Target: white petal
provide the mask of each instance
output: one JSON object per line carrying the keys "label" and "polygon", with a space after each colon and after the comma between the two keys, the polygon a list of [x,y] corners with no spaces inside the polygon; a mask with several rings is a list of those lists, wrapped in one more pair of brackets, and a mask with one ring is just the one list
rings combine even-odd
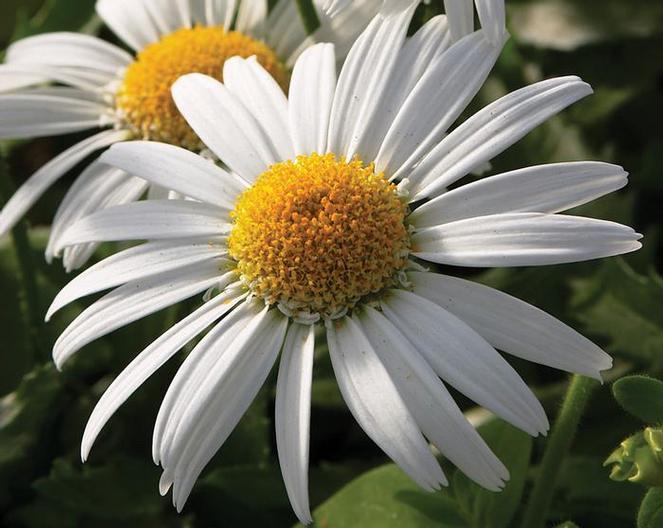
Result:
{"label": "white petal", "polygon": [[103,87],[116,78],[116,74],[110,74],[106,72],[88,68],[47,65],[30,62],[17,62],[9,64],[0,64],[0,92],[10,92],[49,82],[76,87],[86,91],[90,95],[100,98]]}
{"label": "white petal", "polygon": [[19,90],[33,85],[45,83],[49,81],[49,76],[39,71],[39,67],[33,66],[4,64],[0,64],[0,93],[5,92],[9,92]]}
{"label": "white petal", "polygon": [[321,154],[326,151],[328,130],[332,103],[336,86],[336,76],[334,48],[332,44],[317,44],[303,53],[295,65],[290,84],[289,99],[289,118],[295,155],[308,155],[316,152]]}
{"label": "white petal", "polygon": [[496,175],[463,186],[446,193],[419,207],[409,217],[409,221],[418,228],[422,228],[474,217],[504,213],[523,212],[556,213],[581,205],[624,187],[627,183],[627,174],[620,166],[599,162],[570,162],[535,166]]}
{"label": "white petal", "polygon": [[296,2],[289,0],[278,0],[275,6],[270,10],[265,27],[265,41],[275,53],[278,57],[287,58],[305,41],[310,45],[312,42],[308,38],[300,15],[299,14]]}
{"label": "white petal", "polygon": [[393,290],[382,304],[385,315],[422,354],[441,378],[474,401],[530,434],[535,436],[548,431],[548,422],[542,406],[518,374],[495,349],[463,321],[439,306],[417,295],[401,290]]}
{"label": "white petal", "polygon": [[19,94],[0,94],[0,139],[8,139],[31,138],[69,133],[103,126],[103,117],[107,112],[108,108],[105,103],[88,100],[82,97],[75,98],[67,96],[36,94],[26,92]]}
{"label": "white petal", "polygon": [[449,28],[453,41],[457,41],[474,31],[474,8],[472,0],[444,0],[445,12],[449,20]]}
{"label": "white petal", "polygon": [[112,144],[126,139],[127,133],[123,131],[114,131],[104,131],[77,144],[62,153],[45,165],[35,173],[22,185],[5,205],[0,214],[0,237],[5,235],[20,219],[51,185],[84,159],[95,151],[107,147]]}
{"label": "white petal", "polygon": [[226,209],[231,211],[239,194],[246,189],[246,183],[233,175],[218,167],[212,162],[196,154],[173,145],[149,141],[133,141],[115,145],[101,156],[100,161],[119,168],[129,173],[147,180],[152,184],[178,192],[185,196]]}
{"label": "white petal", "polygon": [[508,213],[471,218],[421,230],[412,237],[413,254],[423,259],[444,264],[472,267],[490,267],[546,265],[577,262],[627,253],[639,249],[641,236],[630,228],[613,222],[566,215],[554,215],[535,213]]}
{"label": "white petal", "polygon": [[225,250],[223,246],[215,245],[206,240],[186,240],[184,241],[166,241],[150,242],[121,251],[105,259],[86,270],[71,281],[60,291],[51,304],[46,317],[47,322],[56,311],[70,303],[85,296],[118,286],[122,284],[184,268],[214,259],[218,262]]}
{"label": "white petal", "polygon": [[315,327],[311,325],[306,326],[294,323],[289,328],[283,348],[276,389],[275,424],[277,448],[280,465],[289,499],[297,516],[302,523],[309,525],[312,521],[309,504],[308,479],[311,391],[315,336]]}
{"label": "white petal", "polygon": [[291,159],[293,155],[292,143],[288,118],[288,101],[282,89],[271,75],[259,64],[255,56],[248,59],[237,57],[231,58],[225,62],[223,70],[224,84],[235,97],[239,101],[249,110],[268,135],[274,149],[282,160]]}
{"label": "white petal", "polygon": [[387,0],[381,10],[354,45],[340,73],[331,113],[328,150],[349,160],[357,153],[363,161],[375,159],[383,132],[371,124],[375,115],[381,113],[380,102],[388,86],[413,13],[419,1]]}
{"label": "white petal", "polygon": [[62,333],[53,347],[53,357],[57,367],[61,368],[67,359],[87,344],[115,330],[162,309],[204,291],[226,279],[222,276],[215,262],[204,262],[184,271],[178,270],[124,284],[104,296],[81,313]]}
{"label": "white petal", "polygon": [[78,221],[63,234],[56,247],[56,251],[62,250],[65,246],[90,242],[141,240],[153,239],[158,240],[192,237],[216,237],[228,232],[230,228],[226,213],[220,208],[207,204],[186,200],[151,200],[120,205],[98,211]]}
{"label": "white petal", "polygon": [[268,8],[268,4],[267,0],[252,0],[248,1],[244,0],[240,2],[236,24],[236,30],[254,37],[261,37],[265,28],[264,26],[267,18]]}
{"label": "white petal", "polygon": [[494,46],[499,46],[504,39],[506,33],[505,20],[505,0],[476,0],[476,5],[482,28],[484,29],[489,40]]}
{"label": "white petal", "polygon": [[114,33],[136,51],[140,50],[159,39],[159,30],[151,16],[146,2],[142,0],[98,0],[96,4],[96,10],[98,14]]}
{"label": "white petal", "polygon": [[236,10],[237,4],[237,0],[190,0],[192,7],[194,21],[209,26],[221,26],[227,30],[230,29]]}
{"label": "white petal", "polygon": [[115,379],[105,392],[97,403],[87,423],[81,445],[81,458],[85,462],[97,437],[107,422],[124,402],[155,372],[186,344],[193,339],[208,326],[220,318],[234,307],[241,297],[236,297],[232,294],[225,293],[219,295],[196,310],[169,329],[138,355]]}
{"label": "white petal", "polygon": [[496,47],[486,41],[482,32],[477,32],[462,39],[433,61],[401,106],[380,148],[376,162],[376,171],[385,171],[395,179],[402,173],[406,174],[437,143],[443,138],[446,131],[455,121],[480,89],[498,57],[501,47]]}
{"label": "white petal", "polygon": [[535,127],[571,104],[591,93],[591,87],[576,77],[570,76],[543,81],[516,91],[501,98],[483,109],[462,124],[438,144],[414,170],[408,177],[413,184],[413,200],[432,195],[476,169],[489,160],[520,139]]}
{"label": "white petal", "polygon": [[334,321],[329,321],[327,325],[327,338],[331,360],[338,384],[345,401],[356,420],[369,437],[414,480],[426,490],[436,490],[444,480],[441,470],[389,374],[361,330],[353,320],[348,317]]}
{"label": "white petal", "polygon": [[279,311],[266,309],[264,315],[257,317],[223,353],[214,367],[214,371],[196,393],[187,410],[176,434],[173,450],[173,460],[177,462],[174,468],[173,502],[177,509],[181,511],[200,472],[223,444],[248,408],[262,386],[276,360],[286,332],[287,320]]}
{"label": "white petal", "polygon": [[233,171],[249,182],[252,182],[271,165],[282,160],[274,148],[269,136],[247,108],[221,83],[210,77],[199,74],[190,74],[179,78],[174,84],[172,89],[173,97],[178,108],[189,124],[205,144]]}
{"label": "white petal", "polygon": [[[13,64],[30,63],[37,65],[64,67],[81,67],[105,72],[111,75],[115,75],[134,60],[132,56],[120,48],[96,37],[79,33],[57,32],[32,36],[17,41],[8,48],[5,62]],[[116,0],[110,0],[111,4]]]}
{"label": "white petal", "polygon": [[157,2],[153,0],[131,0],[132,9],[137,2],[142,2],[149,15],[156,25],[158,32],[160,36],[167,35],[181,28],[191,27],[192,16],[190,0],[161,0]]}
{"label": "white petal", "polygon": [[405,337],[381,314],[368,306],[360,315],[355,317],[371,344],[391,375],[405,401],[425,435],[437,446],[441,453],[471,478],[483,486],[496,491],[502,488],[508,472],[464,416],[444,385],[427,362]]}
{"label": "white petal", "polygon": [[332,16],[336,15],[344,9],[351,4],[351,0],[325,0],[321,6],[324,13],[329,16]]}
{"label": "white petal", "polygon": [[59,206],[52,223],[48,244],[46,250],[46,258],[49,264],[54,256],[61,256],[54,250],[63,233],[78,220],[100,209],[136,200],[142,195],[147,187],[147,182],[129,175],[121,171],[94,161],[81,174],[70,188]]}
{"label": "white petal", "polygon": [[414,292],[438,304],[465,322],[495,347],[508,353],[527,360],[556,368],[589,376],[600,379],[600,371],[611,368],[612,359],[596,345],[560,321],[539,309],[520,300],[492,288],[461,279],[430,273],[413,272],[408,275],[414,286]]}

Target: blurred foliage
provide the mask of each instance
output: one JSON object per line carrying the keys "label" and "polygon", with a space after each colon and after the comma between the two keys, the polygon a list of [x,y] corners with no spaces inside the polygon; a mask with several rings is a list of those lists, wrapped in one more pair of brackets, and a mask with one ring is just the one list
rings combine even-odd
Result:
{"label": "blurred foliage", "polygon": [[[608,384],[595,394],[569,458],[561,462],[562,471],[548,521],[551,527],[620,528],[638,523],[639,528],[663,527],[663,490],[610,480],[602,462],[631,433],[660,415],[659,381],[663,376],[663,248],[661,240],[663,188],[663,3],[642,0],[550,0],[507,0],[510,40],[484,90],[473,104],[473,109],[526,84],[557,75],[576,73],[592,84],[596,93],[537,129],[493,161],[493,172],[559,160],[599,159],[624,165],[631,175],[629,188],[574,211],[579,214],[629,223],[646,235],[643,252],[620,259],[555,267],[486,271],[472,277],[523,298],[561,318],[608,350],[616,359],[615,375],[631,372],[647,375],[614,383],[615,403]],[[96,401],[115,375],[177,316],[173,311],[151,317],[89,345],[60,374],[35,356],[21,312],[22,303],[16,259],[8,241],[0,245],[0,283],[4,301],[0,316],[3,339],[0,360],[0,526],[21,528],[134,526],[141,527],[292,526],[295,522],[284,490],[276,458],[273,428],[273,378],[200,480],[181,516],[157,490],[159,471],[150,462],[151,429],[160,401],[182,357],[175,358],[141,388],[108,424],[85,466],[79,462],[79,442],[87,419]],[[310,486],[317,527],[327,528],[380,527],[517,527],[520,505],[525,503],[546,439],[531,439],[499,421],[488,422],[479,430],[511,470],[512,478],[502,495],[481,490],[443,461],[451,486],[433,494],[423,492],[384,457],[357,426],[344,406],[324,347],[316,351],[313,394]],[[0,10],[0,42],[45,31],[99,30],[92,0],[3,0]],[[18,183],[55,154],[81,137],[74,135],[15,145],[10,160],[13,179]],[[566,377],[561,373],[514,359],[513,364],[540,395],[549,414],[555,413]],[[39,268],[40,303],[43,311],[67,278],[58,265],[46,266],[41,257],[47,234],[41,227],[30,234]],[[28,217],[33,225],[46,225],[75,174],[75,170],[36,206]],[[76,303],[40,329],[48,345],[86,303]],[[416,26],[438,13],[442,2],[435,1],[417,11]],[[472,403],[458,395],[463,407]],[[103,37],[115,38],[101,27]]]}

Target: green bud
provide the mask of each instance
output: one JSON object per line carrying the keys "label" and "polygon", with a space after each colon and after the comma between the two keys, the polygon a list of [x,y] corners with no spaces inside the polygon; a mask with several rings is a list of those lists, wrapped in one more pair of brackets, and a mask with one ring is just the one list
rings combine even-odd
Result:
{"label": "green bud", "polygon": [[604,462],[604,466],[612,465],[610,477],[612,480],[637,482],[649,486],[663,486],[663,429],[648,427],[643,431],[636,434],[623,441],[620,445]]}

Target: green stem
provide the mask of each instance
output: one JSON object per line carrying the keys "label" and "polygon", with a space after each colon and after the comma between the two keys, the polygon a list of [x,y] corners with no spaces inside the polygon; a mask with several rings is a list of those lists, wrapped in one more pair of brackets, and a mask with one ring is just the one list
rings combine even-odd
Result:
{"label": "green stem", "polygon": [[552,428],[534,486],[521,524],[522,528],[544,528],[545,519],[551,503],[559,471],[573,441],[580,420],[593,390],[599,385],[596,380],[574,374],[569,385],[558,417]]}
{"label": "green stem", "polygon": [[[34,256],[34,252],[30,244],[26,222],[21,220],[12,230],[12,237],[19,270],[21,290],[21,307],[28,331],[34,357],[44,360],[49,359],[41,338],[41,329],[43,321],[37,281],[37,271]],[[4,152],[0,151],[0,197],[6,201],[11,197],[15,189],[10,177],[9,171]]]}
{"label": "green stem", "polygon": [[296,0],[296,4],[307,34],[311,34],[320,27],[320,21],[312,0]]}

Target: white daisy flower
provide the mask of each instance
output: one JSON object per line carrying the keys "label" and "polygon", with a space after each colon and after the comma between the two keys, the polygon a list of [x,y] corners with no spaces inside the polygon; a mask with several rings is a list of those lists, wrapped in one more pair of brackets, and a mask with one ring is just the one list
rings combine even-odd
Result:
{"label": "white daisy flower", "polygon": [[[360,0],[341,6],[330,16],[321,6],[326,0],[315,0],[321,26],[312,36],[307,36],[294,0],[281,0],[269,14],[266,0],[97,0],[97,12],[116,35],[135,51],[133,55],[116,46],[92,36],[74,33],[51,33],[19,40],[8,49],[5,64],[0,65],[0,139],[34,138],[94,129],[103,129],[62,153],[35,173],[7,203],[0,214],[0,236],[4,236],[51,185],[90,155],[119,141],[130,139],[158,140],[198,151],[201,142],[178,113],[170,94],[170,86],[182,74],[197,72],[221,78],[223,62],[232,56],[255,57],[285,88],[292,65],[301,52],[316,41],[334,42],[337,47],[337,59],[343,58],[356,38],[379,9],[383,0]],[[54,249],[65,228],[78,219],[100,208],[135,201],[146,192],[145,181],[93,162],[77,180],[57,211],[46,253],[47,261],[59,255]],[[69,270],[82,266],[97,247],[94,243],[68,248],[64,255],[64,266]],[[151,197],[163,196],[164,191],[152,188]],[[44,89],[44,83],[56,83]]]}
{"label": "white daisy flower", "polygon": [[295,63],[288,100],[268,72],[254,59],[231,58],[224,66],[224,84],[204,75],[186,75],[173,86],[174,99],[194,131],[225,165],[227,171],[187,150],[155,142],[120,143],[103,154],[102,161],[189,199],[146,201],[109,208],[82,219],[61,236],[59,246],[126,240],[150,240],[106,259],[78,276],[54,299],[48,317],[68,303],[95,292],[115,288],[84,311],[60,336],[53,351],[58,368],[88,343],[138,319],[207,290],[206,302],[145,349],[113,382],[94,409],[81,442],[83,461],[109,418],[144,381],[189,342],[212,327],[183,362],[162,403],[153,434],[153,457],[162,466],[161,493],[172,488],[174,505],[181,510],[200,472],[228,437],[260,389],[280,354],[276,399],[276,440],[285,483],[294,511],[303,522],[311,522],[307,489],[311,381],[316,326],[324,326],[332,363],[343,398],[362,429],[413,479],[428,491],[448,483],[428,442],[471,478],[491,491],[502,488],[509,473],[466,419],[446,388],[446,383],[534,437],[549,428],[543,408],[521,378],[496,349],[541,364],[598,378],[612,360],[598,347],[550,315],[508,295],[470,281],[428,271],[426,262],[469,267],[548,265],[600,258],[638,250],[640,235],[619,223],[557,214],[623,187],[627,174],[618,166],[597,162],[558,163],[515,170],[446,190],[551,116],[592,92],[578,77],[550,78],[497,100],[455,128],[450,129],[485,80],[500,50],[487,41],[488,30],[476,31],[446,49],[445,19],[434,18],[409,39],[406,33],[416,2],[389,1],[356,42],[337,78],[332,44],[311,46]]}

